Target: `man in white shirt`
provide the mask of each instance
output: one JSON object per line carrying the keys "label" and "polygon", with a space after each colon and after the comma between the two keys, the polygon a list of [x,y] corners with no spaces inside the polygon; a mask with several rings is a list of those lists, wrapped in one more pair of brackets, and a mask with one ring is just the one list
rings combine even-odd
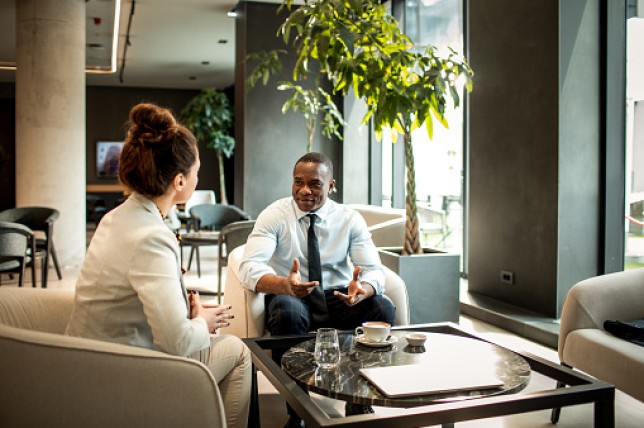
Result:
{"label": "man in white shirt", "polygon": [[[384,274],[377,251],[363,218],[353,210],[327,198],[334,189],[333,167],[329,159],[321,153],[307,153],[296,162],[293,173],[292,197],[277,200],[261,213],[248,240],[240,267],[241,278],[245,288],[266,294],[266,326],[272,335],[303,334],[322,326],[351,330],[365,321],[384,321],[393,325],[395,318],[395,307],[390,300],[382,295],[384,288]],[[317,278],[309,260],[311,239],[318,239],[321,276]],[[314,225],[315,237],[310,236],[311,214],[315,214]],[[323,296],[322,303],[314,302],[316,293]]]}
{"label": "man in white shirt", "polygon": [[[293,173],[292,196],[274,202],[261,213],[247,242],[240,268],[240,275],[245,288],[266,294],[266,328],[274,335],[303,334],[321,327],[332,327],[340,329],[353,329],[365,321],[384,321],[393,325],[395,320],[395,306],[384,294],[384,274],[377,251],[363,218],[357,212],[327,198],[335,187],[332,162],[324,155],[312,152],[303,156],[296,162]],[[285,428],[302,427],[302,420],[287,406],[290,417]],[[371,412],[370,406],[352,406],[347,403],[347,414]],[[279,364],[284,351],[275,349],[272,358]]]}

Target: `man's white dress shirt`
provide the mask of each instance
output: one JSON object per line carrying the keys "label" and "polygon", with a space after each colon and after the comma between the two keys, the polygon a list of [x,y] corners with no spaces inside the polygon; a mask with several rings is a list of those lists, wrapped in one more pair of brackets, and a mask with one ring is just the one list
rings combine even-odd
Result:
{"label": "man's white dress shirt", "polygon": [[[353,276],[353,266],[362,266],[360,280],[372,284],[377,295],[384,292],[384,274],[377,250],[371,239],[371,235],[362,216],[346,206],[327,199],[324,205],[314,212],[318,217],[315,224],[316,232],[319,242],[323,278],[322,282],[325,290],[347,287]],[[257,283],[262,276],[269,274],[287,277],[293,265],[293,258],[299,259],[302,282],[308,282],[307,237],[310,220],[307,216],[308,212],[304,212],[299,209],[291,196],[274,202],[261,213],[247,242],[240,268],[240,275],[244,287],[254,291]]]}

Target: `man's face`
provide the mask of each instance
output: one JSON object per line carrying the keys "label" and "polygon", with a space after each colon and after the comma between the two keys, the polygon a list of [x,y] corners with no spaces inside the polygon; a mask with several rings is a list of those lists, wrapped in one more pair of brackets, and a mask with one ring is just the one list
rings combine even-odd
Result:
{"label": "man's face", "polygon": [[298,207],[301,211],[308,212],[314,211],[324,205],[329,193],[335,188],[335,181],[330,176],[330,172],[325,165],[311,162],[301,162],[295,165],[292,188],[292,195]]}

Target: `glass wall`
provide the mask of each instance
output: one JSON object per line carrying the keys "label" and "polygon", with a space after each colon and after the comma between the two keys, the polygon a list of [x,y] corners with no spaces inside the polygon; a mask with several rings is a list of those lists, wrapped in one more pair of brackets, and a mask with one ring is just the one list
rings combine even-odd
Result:
{"label": "glass wall", "polygon": [[629,0],[628,5],[626,33],[627,40],[626,65],[627,94],[626,99],[626,196],[627,203],[626,210],[626,223],[625,269],[644,267],[644,42],[644,0]]}
{"label": "glass wall", "polygon": [[[463,145],[463,111],[462,107],[448,111],[447,118],[450,125],[448,130],[435,122],[433,139],[429,140],[425,128],[416,130],[412,137],[416,167],[417,193],[423,245],[461,253],[463,245]],[[419,46],[431,44],[444,49],[449,46],[458,52],[464,52],[463,21],[463,0],[405,0],[394,5],[395,10],[399,4],[403,9],[402,13],[396,13],[405,33]],[[396,156],[390,140],[383,136],[382,147],[382,188],[383,205],[388,206],[397,205],[391,201],[401,201],[405,198],[395,197],[396,192],[404,192],[404,183],[397,187],[393,184],[393,163],[405,161]]]}

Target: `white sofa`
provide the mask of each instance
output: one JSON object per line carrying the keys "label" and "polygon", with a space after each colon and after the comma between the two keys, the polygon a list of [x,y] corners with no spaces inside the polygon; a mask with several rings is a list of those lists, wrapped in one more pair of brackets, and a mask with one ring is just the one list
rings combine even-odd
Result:
{"label": "white sofa", "polygon": [[153,427],[157,428],[194,427],[225,427],[223,404],[215,380],[206,366],[196,361],[146,349],[63,335],[73,304],[73,290],[64,290],[0,287],[0,427],[106,428]]}
{"label": "white sofa", "polygon": [[616,337],[605,331],[603,325],[605,320],[615,320],[626,321],[644,318],[644,269],[637,269],[590,278],[575,285],[569,292],[565,300],[562,313],[558,346],[559,357],[562,363],[571,366],[612,384],[617,388],[639,400],[644,402],[644,347]]}
{"label": "white sofa", "polygon": [[[265,332],[265,315],[264,294],[252,292],[242,287],[238,271],[245,245],[234,249],[229,255],[224,296],[224,303],[233,306],[231,311],[234,315],[231,326],[226,328],[226,333],[233,334],[242,338],[263,336]],[[384,266],[385,272],[385,295],[389,297],[396,306],[396,325],[408,325],[410,321],[409,306],[409,301],[406,288],[402,278]]]}
{"label": "white sofa", "polygon": [[405,218],[406,214],[404,209],[395,209],[371,205],[355,204],[346,205],[358,212],[365,220],[372,235],[372,239],[376,247],[399,247],[403,245],[405,229]]}

